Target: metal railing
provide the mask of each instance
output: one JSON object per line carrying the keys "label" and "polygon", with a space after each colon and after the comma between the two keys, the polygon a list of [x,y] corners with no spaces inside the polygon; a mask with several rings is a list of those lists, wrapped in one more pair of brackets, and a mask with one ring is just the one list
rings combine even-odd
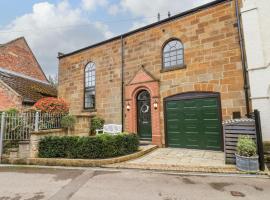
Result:
{"label": "metal railing", "polygon": [[60,122],[63,116],[62,114],[45,113],[39,112],[34,112],[12,113],[6,113],[4,112],[0,114],[1,118],[1,122],[0,124],[1,130],[0,134],[3,139],[4,140],[25,141],[30,139],[30,133],[34,131],[44,130],[51,129],[56,129],[61,128],[61,124]]}

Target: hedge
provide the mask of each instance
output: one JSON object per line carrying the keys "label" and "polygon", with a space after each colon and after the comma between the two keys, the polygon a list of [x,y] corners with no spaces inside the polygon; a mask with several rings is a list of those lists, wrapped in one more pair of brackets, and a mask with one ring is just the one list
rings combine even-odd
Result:
{"label": "hedge", "polygon": [[39,144],[39,158],[61,158],[84,159],[99,159],[120,156],[132,153],[138,151],[139,140],[137,134],[125,134],[113,135],[104,134],[96,136],[89,137],[69,136],[60,137],[58,136],[49,136],[42,138]]}

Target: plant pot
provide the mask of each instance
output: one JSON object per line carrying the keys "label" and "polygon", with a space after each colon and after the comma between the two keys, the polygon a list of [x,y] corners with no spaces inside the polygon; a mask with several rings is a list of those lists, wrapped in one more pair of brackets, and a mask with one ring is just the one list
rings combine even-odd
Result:
{"label": "plant pot", "polygon": [[237,154],[235,154],[236,158],[236,168],[241,171],[251,172],[255,172],[259,171],[259,165],[258,158],[257,154],[256,156],[249,157],[241,156]]}

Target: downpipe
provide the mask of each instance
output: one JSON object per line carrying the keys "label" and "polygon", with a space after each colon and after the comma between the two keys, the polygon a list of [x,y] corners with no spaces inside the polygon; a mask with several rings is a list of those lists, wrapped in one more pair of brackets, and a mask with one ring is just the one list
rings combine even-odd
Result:
{"label": "downpipe", "polygon": [[248,80],[247,62],[246,59],[245,47],[243,41],[243,34],[241,26],[241,18],[239,10],[239,1],[237,0],[235,0],[235,5],[237,21],[237,25],[239,38],[240,48],[241,54],[242,66],[243,70],[244,84],[245,100],[246,104],[247,117],[250,117],[250,113],[249,98],[249,88],[250,88]]}

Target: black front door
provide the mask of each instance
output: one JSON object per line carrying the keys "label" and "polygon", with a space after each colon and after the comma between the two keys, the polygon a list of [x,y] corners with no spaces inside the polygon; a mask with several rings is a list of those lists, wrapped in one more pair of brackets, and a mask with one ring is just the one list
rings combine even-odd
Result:
{"label": "black front door", "polygon": [[150,95],[148,91],[144,90],[140,92],[137,97],[137,111],[138,133],[139,135],[141,140],[151,140],[152,138],[151,119],[151,106]]}

